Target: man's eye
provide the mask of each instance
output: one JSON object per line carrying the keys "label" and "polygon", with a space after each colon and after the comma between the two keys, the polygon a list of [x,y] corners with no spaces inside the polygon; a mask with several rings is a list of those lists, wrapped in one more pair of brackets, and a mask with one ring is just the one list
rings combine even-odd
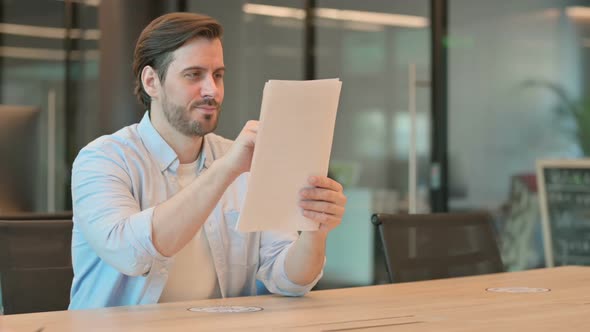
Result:
{"label": "man's eye", "polygon": [[215,73],[215,78],[220,79],[222,79],[224,77],[224,73],[217,73],[216,75]]}
{"label": "man's eye", "polygon": [[190,79],[194,79],[199,77],[200,76],[199,73],[186,73],[185,76],[186,77]]}

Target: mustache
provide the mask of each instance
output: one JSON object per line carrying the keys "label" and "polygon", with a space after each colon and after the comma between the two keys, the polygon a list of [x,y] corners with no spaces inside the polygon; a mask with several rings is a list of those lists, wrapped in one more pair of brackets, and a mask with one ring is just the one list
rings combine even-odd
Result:
{"label": "mustache", "polygon": [[193,108],[197,108],[201,106],[213,106],[219,109],[220,105],[215,99],[211,98],[205,98],[205,99],[198,101],[191,105],[191,109]]}

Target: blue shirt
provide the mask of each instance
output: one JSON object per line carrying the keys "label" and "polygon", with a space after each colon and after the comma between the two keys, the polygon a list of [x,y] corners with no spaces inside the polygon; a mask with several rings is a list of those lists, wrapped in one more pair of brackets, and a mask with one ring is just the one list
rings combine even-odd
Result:
{"label": "blue shirt", "polygon": [[[175,258],[162,256],[154,246],[151,237],[153,211],[155,206],[167,200],[181,190],[177,172],[179,161],[177,155],[153,127],[146,112],[140,123],[126,127],[111,135],[100,137],[81,150],[74,163],[72,174],[73,219],[72,252],[74,276],[71,292],[70,309],[80,309],[157,303],[167,281],[168,270]],[[296,232],[264,232],[240,233],[235,228],[247,187],[248,173],[244,173],[229,186],[203,226],[207,236],[222,297],[256,295],[256,279],[261,280],[270,292],[290,296],[304,295],[318,282],[321,272],[311,284],[300,286],[290,281],[285,274],[285,259],[288,250],[298,236]],[[200,166],[200,171],[204,171],[228,150],[233,142],[213,134],[204,135]]]}

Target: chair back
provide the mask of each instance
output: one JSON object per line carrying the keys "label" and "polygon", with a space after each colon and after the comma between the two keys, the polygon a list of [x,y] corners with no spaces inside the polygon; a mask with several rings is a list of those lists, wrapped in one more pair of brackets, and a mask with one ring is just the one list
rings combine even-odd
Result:
{"label": "chair back", "polygon": [[372,219],[373,224],[377,226],[384,251],[387,269],[391,282],[404,282],[445,278],[501,272],[504,270],[492,224],[492,218],[489,213],[444,213],[403,215],[381,214],[373,214]]}
{"label": "chair back", "polygon": [[69,303],[69,296],[73,273],[71,261],[71,237],[73,224],[71,219],[65,220],[0,220],[0,285],[2,305],[5,314],[10,314],[62,310],[66,310]]}
{"label": "chair back", "polygon": [[73,213],[70,209],[70,211],[64,211],[51,213],[37,212],[14,212],[6,214],[0,214],[0,220],[69,220],[73,220]]}

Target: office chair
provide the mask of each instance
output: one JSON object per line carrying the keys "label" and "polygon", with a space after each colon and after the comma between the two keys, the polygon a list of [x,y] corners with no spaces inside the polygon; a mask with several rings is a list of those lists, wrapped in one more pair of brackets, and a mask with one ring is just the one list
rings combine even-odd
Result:
{"label": "office chair", "polygon": [[62,211],[60,212],[49,213],[41,212],[13,212],[5,214],[0,214],[0,220],[65,220],[69,219],[72,220],[73,216],[73,211]]}
{"label": "office chair", "polygon": [[385,256],[387,271],[391,282],[404,282],[435,279],[502,272],[504,269],[492,226],[492,220],[490,215],[486,213],[442,213],[436,214],[395,215],[387,214],[373,214],[371,221],[378,229]]}
{"label": "office chair", "polygon": [[4,314],[10,314],[62,310],[67,309],[69,302],[69,295],[73,274],[71,262],[71,249],[72,219],[66,220],[0,220],[0,288]]}

